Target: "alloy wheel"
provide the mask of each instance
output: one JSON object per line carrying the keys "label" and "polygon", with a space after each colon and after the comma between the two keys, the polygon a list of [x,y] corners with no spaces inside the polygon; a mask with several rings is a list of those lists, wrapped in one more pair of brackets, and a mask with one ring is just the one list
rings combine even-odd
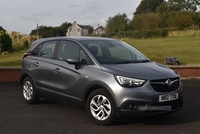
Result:
{"label": "alloy wheel", "polygon": [[110,116],[112,108],[111,110],[111,104],[110,102],[105,96],[101,95],[97,95],[95,96],[91,99],[90,106],[90,110],[94,118],[95,118],[100,121],[104,121],[105,120]]}
{"label": "alloy wheel", "polygon": [[31,83],[32,82],[26,81],[23,86],[23,95],[26,100],[30,100],[32,98],[33,94],[33,87]]}

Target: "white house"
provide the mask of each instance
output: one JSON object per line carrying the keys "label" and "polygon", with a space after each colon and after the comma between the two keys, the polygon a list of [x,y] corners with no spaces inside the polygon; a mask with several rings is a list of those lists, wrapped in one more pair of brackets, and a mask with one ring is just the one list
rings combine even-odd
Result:
{"label": "white house", "polygon": [[75,20],[71,27],[69,27],[67,32],[66,35],[67,36],[84,36],[88,34],[88,32],[89,26],[85,25],[78,25],[76,21]]}
{"label": "white house", "polygon": [[105,29],[106,30],[103,26],[99,26],[99,23],[97,28],[93,30],[93,34],[105,34],[106,33]]}

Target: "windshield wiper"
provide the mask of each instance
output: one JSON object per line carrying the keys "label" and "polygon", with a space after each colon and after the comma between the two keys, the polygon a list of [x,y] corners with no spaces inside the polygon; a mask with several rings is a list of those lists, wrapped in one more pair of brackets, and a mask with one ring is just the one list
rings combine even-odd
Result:
{"label": "windshield wiper", "polygon": [[113,63],[115,64],[123,64],[134,63],[131,61],[120,61],[118,62]]}
{"label": "windshield wiper", "polygon": [[136,63],[141,63],[150,62],[150,60],[140,60],[136,61],[114,61],[116,62],[112,61],[114,62],[109,62],[109,64],[123,64]]}
{"label": "windshield wiper", "polygon": [[141,63],[150,62],[150,60],[142,60],[138,61],[133,62],[135,63]]}

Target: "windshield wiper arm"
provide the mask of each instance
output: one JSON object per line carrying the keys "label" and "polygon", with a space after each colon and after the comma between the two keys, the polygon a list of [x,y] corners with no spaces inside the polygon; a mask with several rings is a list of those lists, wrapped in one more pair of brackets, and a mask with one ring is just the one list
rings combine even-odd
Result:
{"label": "windshield wiper arm", "polygon": [[128,61],[120,61],[118,62],[113,63],[116,64],[125,64],[132,63],[134,62]]}

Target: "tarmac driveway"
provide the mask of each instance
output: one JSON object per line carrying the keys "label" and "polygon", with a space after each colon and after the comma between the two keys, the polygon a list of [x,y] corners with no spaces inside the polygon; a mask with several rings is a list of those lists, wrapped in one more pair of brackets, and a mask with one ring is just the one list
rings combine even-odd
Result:
{"label": "tarmac driveway", "polygon": [[39,104],[35,105],[30,105],[25,103],[22,98],[20,87],[20,83],[1,83],[0,86],[0,134],[54,134],[125,134],[131,134],[135,133],[138,134],[142,133],[146,134],[148,133],[153,134],[158,133],[169,134],[174,133],[178,134],[189,133],[195,134],[200,132],[200,79],[189,79],[181,81],[183,82],[185,96],[184,97],[184,105],[183,109],[171,115],[163,117],[154,117],[129,119],[125,120],[120,120],[115,124],[111,126],[100,126],[93,123],[88,117],[85,109],[67,104],[63,104],[54,102],[46,99],[42,99]]}

